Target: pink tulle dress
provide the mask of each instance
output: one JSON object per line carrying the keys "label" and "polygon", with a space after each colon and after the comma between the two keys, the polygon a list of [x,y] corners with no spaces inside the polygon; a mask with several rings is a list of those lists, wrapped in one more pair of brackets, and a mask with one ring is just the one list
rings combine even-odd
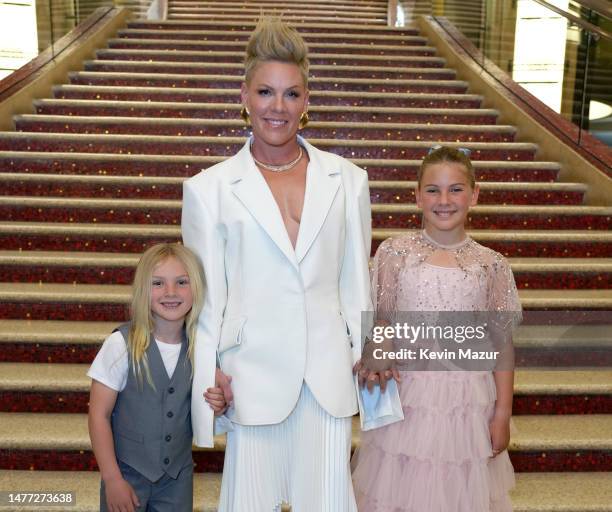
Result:
{"label": "pink tulle dress", "polygon": [[[405,420],[361,434],[361,446],[352,460],[354,485],[359,512],[505,512],[513,509],[507,492],[514,486],[514,472],[506,450],[493,459],[488,425],[494,410],[496,391],[492,371],[402,371],[399,389]],[[372,275],[375,310],[385,315],[395,311],[514,311],[517,322],[520,317],[520,304],[512,273],[506,260],[499,254],[478,244],[470,238],[455,246],[439,246],[423,232],[383,241],[376,254]],[[454,268],[440,267],[429,264],[427,260],[437,250],[451,251],[457,264]]]}

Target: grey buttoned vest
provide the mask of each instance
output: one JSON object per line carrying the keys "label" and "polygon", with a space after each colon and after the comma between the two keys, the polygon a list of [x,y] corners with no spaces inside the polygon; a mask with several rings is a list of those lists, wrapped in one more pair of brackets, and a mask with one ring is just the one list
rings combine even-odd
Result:
{"label": "grey buttoned vest", "polygon": [[[190,413],[191,391],[191,366],[187,353],[187,341],[184,334],[179,358],[172,379],[168,377],[160,352],[152,335],[146,352],[151,376],[156,389],[153,389],[143,373],[142,384],[134,374],[131,357],[129,359],[129,369],[126,387],[118,395],[111,419],[116,457],[136,470],[152,482],[159,480],[165,473],[175,479],[181,469],[192,463],[192,434]],[[130,324],[126,323],[117,328],[127,342]]]}

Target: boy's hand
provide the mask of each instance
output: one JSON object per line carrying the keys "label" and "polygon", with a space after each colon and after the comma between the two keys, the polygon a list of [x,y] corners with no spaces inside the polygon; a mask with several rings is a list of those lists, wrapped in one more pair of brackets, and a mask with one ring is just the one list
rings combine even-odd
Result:
{"label": "boy's hand", "polygon": [[510,418],[505,416],[495,414],[489,425],[493,455],[493,457],[498,455],[508,447],[510,439]]}
{"label": "boy's hand", "polygon": [[135,512],[140,505],[139,499],[131,486],[126,480],[121,477],[118,477],[105,481],[105,496],[109,512]]}
{"label": "boy's hand", "polygon": [[221,388],[226,402],[228,406],[231,406],[233,402],[233,394],[231,386],[232,377],[225,374],[218,368],[216,370],[215,382],[215,386]]}
{"label": "boy's hand", "polygon": [[208,388],[204,394],[205,400],[211,407],[216,415],[222,414],[227,408],[227,404],[224,395],[223,390],[219,387],[212,388]]}

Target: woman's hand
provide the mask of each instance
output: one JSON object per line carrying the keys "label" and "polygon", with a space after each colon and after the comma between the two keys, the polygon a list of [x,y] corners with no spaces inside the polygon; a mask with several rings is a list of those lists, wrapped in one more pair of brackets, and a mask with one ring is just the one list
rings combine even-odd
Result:
{"label": "woman's hand", "polygon": [[109,512],[135,512],[136,508],[140,506],[139,500],[131,485],[121,476],[118,476],[105,481],[105,493],[106,501]]}
{"label": "woman's hand", "polygon": [[493,455],[493,457],[498,455],[508,447],[510,439],[510,416],[506,414],[495,413],[489,425]]}
{"label": "woman's hand", "polygon": [[204,395],[205,400],[210,406],[214,410],[215,415],[220,415],[224,413],[227,408],[227,403],[225,399],[223,391],[221,387],[215,387],[211,388],[208,388]]}

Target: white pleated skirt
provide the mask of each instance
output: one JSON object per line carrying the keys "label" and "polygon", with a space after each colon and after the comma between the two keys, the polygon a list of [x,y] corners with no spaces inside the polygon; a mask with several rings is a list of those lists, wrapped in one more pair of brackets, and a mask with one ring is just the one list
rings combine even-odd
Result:
{"label": "white pleated skirt", "polygon": [[351,418],[337,418],[330,415],[320,406],[304,382],[297,405],[288,418],[279,424],[258,426],[234,425],[234,431],[228,433],[220,500],[218,512],[278,512],[283,503],[291,504],[292,512],[357,512],[349,465],[351,442]]}

